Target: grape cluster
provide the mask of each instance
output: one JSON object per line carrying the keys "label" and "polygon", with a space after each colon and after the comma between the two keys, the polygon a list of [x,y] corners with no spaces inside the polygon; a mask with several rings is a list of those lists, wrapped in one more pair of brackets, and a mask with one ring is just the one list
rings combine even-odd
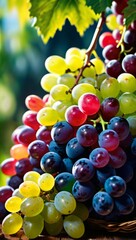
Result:
{"label": "grape cluster", "polygon": [[[22,115],[22,124],[13,131],[12,136],[13,145],[10,150],[10,157],[2,162],[1,167],[1,171],[8,176],[7,185],[0,188],[0,219],[3,233],[11,235],[16,233],[22,228],[25,234],[28,238],[33,239],[37,237],[41,234],[47,234],[55,236],[64,231],[72,238],[81,238],[85,233],[85,224],[88,218],[95,218],[116,221],[117,219],[121,221],[126,216],[128,220],[134,217],[136,208],[136,194],[135,190],[136,172],[136,86],[136,74],[123,67],[127,56],[135,58],[135,54],[133,53],[123,56],[120,47],[117,46],[119,38],[115,38],[115,31],[102,34],[99,41],[104,50],[105,63],[100,59],[96,57],[84,68],[78,82],[77,80],[80,70],[84,65],[86,55],[84,49],[79,49],[75,47],[68,49],[64,58],[59,56],[51,56],[46,59],[45,64],[48,73],[43,76],[41,80],[41,87],[45,90],[46,94],[42,98],[36,95],[30,95],[25,99],[25,103],[28,110]],[[118,9],[118,1],[113,1],[112,8],[113,12],[112,16],[108,16],[108,23],[110,28],[110,19],[114,20],[117,15],[121,15],[122,9]],[[123,43],[126,50],[129,46],[133,52],[135,47],[125,41],[128,35],[127,31],[131,32],[136,31],[134,27],[136,23],[132,23],[130,27],[125,33]],[[121,72],[112,68],[113,75],[108,71],[108,67],[112,61],[117,61],[121,64],[122,60]],[[132,67],[135,69],[134,62]],[[126,3],[126,1],[120,1]]]}

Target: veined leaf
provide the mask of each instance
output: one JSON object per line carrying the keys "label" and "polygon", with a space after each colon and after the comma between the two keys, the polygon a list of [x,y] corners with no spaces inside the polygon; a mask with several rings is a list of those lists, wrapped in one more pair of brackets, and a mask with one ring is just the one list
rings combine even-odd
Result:
{"label": "veined leaf", "polygon": [[132,22],[135,20],[136,20],[136,0],[128,0],[128,5],[124,10],[124,16],[126,20],[125,25],[126,23],[127,28],[131,23]]}
{"label": "veined leaf", "polygon": [[91,7],[94,11],[96,13],[101,13],[105,11],[107,7],[110,7],[112,3],[112,0],[86,0],[86,4],[89,6],[91,6]]}
{"label": "veined leaf", "polygon": [[31,4],[30,11],[30,16],[35,18],[36,20],[34,25],[38,30],[38,31],[42,38],[45,43],[52,37],[54,36],[57,30],[62,30],[62,28],[65,23],[66,19],[68,19],[71,24],[71,25],[75,25],[76,28],[80,35],[83,35],[84,31],[92,24],[93,24],[94,20],[97,20],[99,16],[95,14],[91,7],[86,6],[86,4],[85,0],[33,0],[29,0]]}

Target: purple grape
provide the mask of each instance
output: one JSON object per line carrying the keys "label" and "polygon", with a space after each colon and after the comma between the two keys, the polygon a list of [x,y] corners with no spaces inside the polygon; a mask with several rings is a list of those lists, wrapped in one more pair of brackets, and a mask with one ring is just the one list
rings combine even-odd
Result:
{"label": "purple grape", "polygon": [[52,139],[58,143],[59,144],[66,144],[73,136],[73,131],[74,131],[72,126],[69,123],[65,121],[62,121],[57,123],[52,127],[51,131],[51,135]]}
{"label": "purple grape", "polygon": [[40,160],[43,155],[49,151],[47,144],[43,141],[41,140],[36,140],[32,142],[31,142],[28,147],[28,151],[31,157],[35,158],[36,159]]}
{"label": "purple grape", "polygon": [[129,128],[129,124],[128,122],[125,118],[121,117],[117,117],[119,116],[111,118],[108,124],[107,125],[107,129],[111,129],[117,132],[119,137],[120,142],[121,141],[125,139],[128,135],[130,131]]}
{"label": "purple grape", "polygon": [[111,97],[107,97],[109,98],[106,98],[102,101],[100,109],[101,114],[104,121],[108,121],[118,113],[119,109],[119,103],[118,99]]}
{"label": "purple grape", "polygon": [[65,172],[61,172],[63,173],[59,173],[55,178],[55,188],[59,191],[67,191],[72,193],[72,189],[74,182],[75,184],[75,179],[73,175],[71,173]]}
{"label": "purple grape", "polygon": [[45,154],[44,154],[42,158],[41,159],[40,163],[41,169],[45,172],[52,173],[56,173],[60,171],[61,162],[62,160],[60,155],[54,152],[49,152]]}
{"label": "purple grape", "polygon": [[66,144],[59,144],[55,141],[52,140],[49,145],[49,151],[58,153],[61,157],[65,157],[66,155]]}
{"label": "purple grape", "polygon": [[118,48],[115,46],[110,44],[108,45],[102,50],[102,54],[105,59],[109,60],[118,59],[120,54],[120,48]]}
{"label": "purple grape", "polygon": [[[2,223],[3,219],[10,213],[6,210],[5,205],[3,202],[0,202],[0,223]],[[2,238],[2,235],[1,236]],[[4,238],[3,237],[3,239],[4,239]]]}
{"label": "purple grape", "polygon": [[90,160],[86,158],[82,158],[78,160],[74,163],[74,164],[72,168],[72,173],[75,179],[81,182],[86,182],[93,178],[93,177],[95,173],[95,169]]}
{"label": "purple grape", "polygon": [[126,183],[123,178],[122,178],[119,176],[113,176],[109,177],[106,181],[105,180],[104,187],[107,193],[111,195],[113,197],[121,197],[126,191]]}
{"label": "purple grape", "polygon": [[112,60],[110,60],[106,65],[106,73],[110,76],[116,78],[123,72],[122,66],[120,62],[118,60],[114,59]]}
{"label": "purple grape", "polygon": [[116,174],[121,177],[126,181],[127,184],[129,182],[133,179],[134,175],[134,171],[132,166],[127,162],[123,165],[123,166],[117,169],[116,170]]}
{"label": "purple grape", "polygon": [[32,157],[30,155],[29,160],[30,162],[33,167],[40,167],[40,160]]}
{"label": "purple grape", "polygon": [[116,169],[116,168],[120,168],[121,167],[125,164],[127,160],[127,156],[125,151],[119,146],[120,147],[118,147],[114,150],[109,152],[110,159],[109,164]]}
{"label": "purple grape", "polygon": [[120,146],[125,149],[125,148],[129,148],[131,146],[133,139],[131,132],[130,131],[128,135],[124,140],[120,141]]}
{"label": "purple grape", "polygon": [[103,148],[104,148],[108,151],[112,151],[118,147],[119,145],[119,137],[116,131],[109,129],[105,129],[107,130],[102,131],[99,136],[98,142],[100,147]]}
{"label": "purple grape", "polygon": [[26,172],[27,174],[27,172],[32,170],[33,168],[33,167],[30,162],[29,159],[30,158],[22,158],[24,159],[19,159],[21,160],[17,161],[15,165],[16,173],[18,176],[23,177]]}
{"label": "purple grape", "polygon": [[93,197],[94,193],[95,193],[95,189],[93,184],[90,181],[88,182],[83,183],[82,181],[82,183],[77,180],[76,181],[73,186],[72,189],[72,193],[76,200],[80,202],[85,202]]}
{"label": "purple grape", "polygon": [[126,30],[124,35],[124,39],[123,39],[125,43],[132,47],[133,46],[135,46],[136,40],[136,31],[133,29],[130,29]]}
{"label": "purple grape", "polygon": [[22,177],[15,175],[11,177],[10,178],[7,182],[7,184],[13,188],[14,189],[20,188],[19,187],[19,186],[23,181]]}
{"label": "purple grape", "polygon": [[102,186],[104,184],[107,178],[112,176],[117,174],[116,173],[116,172],[114,168],[109,165],[108,165],[100,169],[98,169],[96,170],[96,174],[97,178],[101,184]]}
{"label": "purple grape", "polygon": [[40,168],[35,167],[31,170],[37,172],[40,174],[40,175],[44,173],[44,171]]}
{"label": "purple grape", "polygon": [[14,190],[12,187],[8,186],[1,186],[0,189],[0,201],[1,203],[5,203],[7,199],[11,197]]}
{"label": "purple grape", "polygon": [[112,211],[114,206],[114,202],[112,198],[108,193],[103,191],[100,191],[96,193],[93,197],[92,201],[92,205],[95,211],[100,215],[104,216],[110,214]]}
{"label": "purple grape", "polygon": [[85,152],[85,148],[79,143],[76,137],[74,138],[73,138],[67,143],[66,148],[66,153],[68,157],[72,159],[76,159],[82,157],[82,156]]}
{"label": "purple grape", "polygon": [[39,140],[42,140],[43,141],[47,144],[49,144],[52,139],[51,136],[51,130],[44,126],[42,126],[37,130],[36,134],[36,138]]}
{"label": "purple grape", "polygon": [[120,197],[115,199],[114,204],[115,202],[115,206],[118,212],[118,214],[123,215],[127,215],[133,212],[135,205],[133,198],[129,195],[131,194],[125,193],[124,195]]}
{"label": "purple grape", "polygon": [[17,138],[18,142],[23,144],[27,146],[33,141],[36,139],[36,131],[32,128],[28,126],[23,126],[25,127],[22,127],[19,131]]}
{"label": "purple grape", "polygon": [[136,55],[130,54],[129,54],[125,56],[122,62],[122,67],[125,72],[130,73],[136,77],[136,66],[135,68],[136,64]]}
{"label": "purple grape", "polygon": [[109,154],[107,150],[103,148],[97,148],[93,149],[89,156],[89,158],[93,166],[97,168],[102,168],[106,166],[109,162]]}
{"label": "purple grape", "polygon": [[98,134],[96,129],[90,124],[85,124],[81,126],[80,126],[77,131],[76,134],[77,139],[80,144],[85,147],[89,147],[97,143],[98,138]]}

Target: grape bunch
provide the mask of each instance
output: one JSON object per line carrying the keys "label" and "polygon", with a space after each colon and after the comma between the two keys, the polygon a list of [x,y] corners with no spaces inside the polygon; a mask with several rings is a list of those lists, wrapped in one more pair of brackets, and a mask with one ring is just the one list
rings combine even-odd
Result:
{"label": "grape bunch", "polygon": [[[0,220],[2,224],[2,230],[4,234],[12,235],[17,233],[21,228],[29,239],[33,239],[39,236],[40,234],[56,236],[61,233],[65,233],[73,238],[78,239],[85,235],[85,229],[88,218],[103,219],[107,221],[121,221],[125,219],[131,219],[135,217],[136,203],[136,193],[135,188],[136,172],[136,78],[134,61],[132,59],[136,59],[135,51],[135,47],[132,41],[132,37],[128,37],[130,32],[136,32],[135,26],[135,22],[122,34],[122,23],[112,22],[113,32],[107,32],[100,35],[99,42],[103,49],[104,62],[98,57],[93,57],[85,68],[84,64],[86,57],[86,50],[73,47],[67,50],[64,58],[56,55],[52,55],[45,60],[45,67],[48,72],[41,78],[41,86],[45,91],[43,98],[33,94],[26,97],[25,104],[28,110],[22,115],[22,124],[13,131],[12,136],[13,145],[10,150],[10,157],[2,162],[1,167],[1,171],[8,177],[6,186],[0,187]],[[112,9],[113,13],[107,17],[108,26],[110,30],[110,21],[123,18],[122,10],[126,5],[128,1],[119,1],[124,3],[120,10],[118,1],[113,1]],[[125,39],[131,39],[131,43]],[[116,62],[116,67],[112,64]],[[123,37],[120,45],[121,36]]]}

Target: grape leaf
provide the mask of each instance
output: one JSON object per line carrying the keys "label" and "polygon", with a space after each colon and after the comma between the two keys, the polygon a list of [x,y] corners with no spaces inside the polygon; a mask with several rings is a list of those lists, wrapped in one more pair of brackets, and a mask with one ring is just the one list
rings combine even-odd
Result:
{"label": "grape leaf", "polygon": [[101,13],[105,11],[107,7],[110,7],[112,3],[112,0],[86,0],[86,4],[89,6],[91,6],[95,13]]}
{"label": "grape leaf", "polygon": [[67,18],[71,24],[71,25],[75,25],[76,28],[80,35],[83,35],[84,31],[92,24],[93,24],[95,19],[96,21],[99,17],[99,15],[94,13],[94,12],[91,8],[91,7],[86,6],[86,4],[85,0],[33,0],[29,0],[31,6],[29,10],[30,12],[30,16],[34,18],[35,20],[34,26],[36,27],[44,42],[47,43],[50,38],[54,36],[57,30],[61,31],[63,26]]}
{"label": "grape leaf", "polygon": [[124,11],[124,16],[126,20],[125,25],[126,23],[127,28],[131,23],[132,22],[135,20],[136,20],[136,0],[128,0],[128,6],[124,9],[123,13]]}

